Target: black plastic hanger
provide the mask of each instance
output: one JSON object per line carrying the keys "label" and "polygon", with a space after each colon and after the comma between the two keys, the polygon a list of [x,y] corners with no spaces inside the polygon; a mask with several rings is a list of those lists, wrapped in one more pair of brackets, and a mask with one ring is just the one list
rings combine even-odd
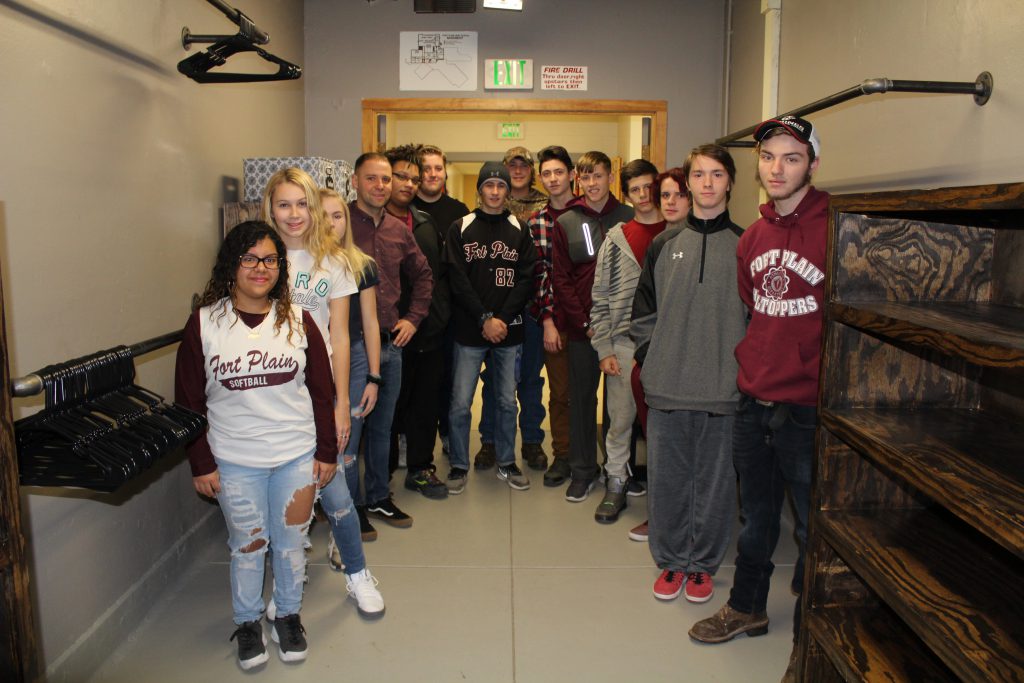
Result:
{"label": "black plastic hanger", "polygon": [[[269,53],[239,34],[217,42],[204,51],[179,62],[177,66],[179,72],[200,83],[231,83],[291,80],[300,78],[303,68]],[[279,70],[272,74],[250,74],[209,71],[215,67],[223,65],[229,57],[240,52],[254,52],[267,61],[279,65]]]}
{"label": "black plastic hanger", "polygon": [[196,438],[206,427],[205,417],[179,406],[168,404],[158,395],[134,384],[135,369],[132,352],[127,346],[117,348],[44,368],[38,372],[43,381],[46,406],[43,411],[14,423],[21,483],[27,485],[80,487],[103,491],[112,491],[147,468],[157,459]]}
{"label": "black plastic hanger", "polygon": [[[271,54],[258,46],[269,43],[270,36],[258,28],[249,17],[221,0],[206,0],[240,27],[236,35],[194,35],[185,26],[182,31],[182,46],[188,50],[193,42],[214,43],[204,51],[180,61],[177,66],[179,72],[200,83],[230,83],[276,81],[297,79],[301,77],[302,67]],[[266,61],[278,65],[278,72],[270,74],[253,74],[211,71],[215,68],[224,65],[231,56],[241,52],[254,52]]]}

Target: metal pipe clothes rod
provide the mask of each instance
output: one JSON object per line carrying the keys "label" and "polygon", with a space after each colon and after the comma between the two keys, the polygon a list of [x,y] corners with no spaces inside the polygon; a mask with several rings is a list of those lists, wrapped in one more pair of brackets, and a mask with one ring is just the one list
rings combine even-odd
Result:
{"label": "metal pipe clothes rod", "polygon": [[[129,347],[132,356],[137,357],[181,341],[183,331],[179,330],[134,344]],[[11,380],[11,394],[15,397],[28,397],[42,393],[44,389],[43,380],[38,372],[19,377]]]}
{"label": "metal pipe clothes rod", "polygon": [[[801,117],[836,105],[864,95],[889,92],[904,92],[946,94],[973,94],[976,105],[983,106],[989,99],[994,87],[992,75],[986,71],[980,74],[974,82],[919,81],[915,80],[892,80],[885,78],[866,79],[861,83],[801,107],[789,111],[778,116],[792,115]],[[725,146],[748,147],[754,146],[753,141],[742,141],[742,138],[751,136],[758,126],[754,125],[716,139],[716,143]]]}

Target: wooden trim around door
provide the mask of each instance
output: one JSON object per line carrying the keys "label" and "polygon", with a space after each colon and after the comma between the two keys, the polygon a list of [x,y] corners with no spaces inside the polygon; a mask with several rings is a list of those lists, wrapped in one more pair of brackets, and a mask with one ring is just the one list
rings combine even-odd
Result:
{"label": "wooden trim around door", "polygon": [[607,100],[492,98],[382,98],[362,100],[362,151],[376,150],[378,145],[377,118],[378,114],[409,113],[456,113],[475,112],[555,114],[559,113],[641,115],[651,117],[651,162],[660,169],[665,167],[667,124],[667,100]]}

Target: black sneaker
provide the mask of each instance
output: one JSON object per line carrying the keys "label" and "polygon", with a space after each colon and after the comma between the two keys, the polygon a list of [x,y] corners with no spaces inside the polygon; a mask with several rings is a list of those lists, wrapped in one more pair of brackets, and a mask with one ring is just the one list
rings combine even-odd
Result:
{"label": "black sneaker", "polygon": [[308,646],[304,635],[305,630],[301,623],[300,617],[297,613],[283,617],[279,616],[275,619],[271,637],[279,646],[279,658],[285,662],[294,662],[304,660],[308,653]]}
{"label": "black sneaker", "polygon": [[372,503],[367,506],[367,513],[371,514],[392,526],[399,528],[407,528],[412,526],[414,520],[410,516],[400,510],[394,503],[390,495],[388,498]]}
{"label": "black sneaker", "polygon": [[446,483],[446,487],[450,495],[457,495],[464,492],[466,485],[468,472],[460,468],[452,468],[449,473]]}
{"label": "black sneaker", "polygon": [[525,476],[515,462],[505,465],[499,465],[496,473],[498,478],[507,482],[510,488],[518,490],[525,490],[529,489],[530,485],[529,479]]}
{"label": "black sneaker", "polygon": [[405,488],[414,491],[418,492],[430,499],[442,499],[448,497],[448,490],[445,484],[438,479],[432,467],[414,472],[409,472],[405,478]]}
{"label": "black sneaker", "polygon": [[633,497],[641,497],[647,495],[647,488],[645,483],[630,478],[628,481],[627,490],[627,495]]}
{"label": "black sneaker", "polygon": [[250,621],[239,625],[231,636],[230,640],[237,640],[238,650],[238,660],[240,667],[244,670],[248,670],[268,661],[269,656],[266,650],[266,639],[259,621]]}
{"label": "black sneaker", "polygon": [[573,477],[565,493],[565,500],[572,502],[581,502],[586,499],[596,483],[596,477],[586,478],[577,478]]}
{"label": "black sneaker", "polygon": [[606,524],[615,522],[621,513],[627,506],[627,495],[629,479],[621,479],[610,475],[606,482],[606,490],[603,498],[595,512],[595,521]]}
{"label": "black sneaker", "polygon": [[483,470],[488,469],[494,466],[496,462],[496,451],[494,443],[482,443],[480,449],[474,457],[474,468],[478,470]]}
{"label": "black sneaker", "polygon": [[541,444],[537,443],[524,443],[522,446],[522,457],[523,461],[529,468],[539,471],[543,471],[547,469],[548,459]]}
{"label": "black sneaker", "polygon": [[364,542],[371,542],[376,540],[378,535],[376,530],[368,519],[366,506],[356,506],[357,514],[360,524],[361,540]]}
{"label": "black sneaker", "polygon": [[566,480],[570,478],[571,470],[567,458],[555,458],[551,466],[544,475],[544,485],[548,487],[553,487],[562,485]]}

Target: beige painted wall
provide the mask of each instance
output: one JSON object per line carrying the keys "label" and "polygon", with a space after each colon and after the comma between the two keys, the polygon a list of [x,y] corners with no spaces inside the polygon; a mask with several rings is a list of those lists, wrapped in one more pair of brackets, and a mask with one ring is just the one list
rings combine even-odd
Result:
{"label": "beige painted wall", "polygon": [[[901,0],[897,3],[880,0],[783,0],[780,94],[780,110],[795,108],[874,77],[908,80],[973,81],[980,71],[989,70],[995,78],[995,91],[988,105],[977,107],[970,96],[890,93],[863,97],[809,117],[821,131],[822,163],[815,182],[826,190],[845,192],[1019,181],[1024,179],[1024,136],[1020,136],[1020,113],[1024,108],[1024,15],[1020,0]],[[740,96],[736,75],[760,89],[761,61],[753,57],[755,34],[764,30],[749,19],[757,10],[760,0],[737,0],[734,15],[745,19],[734,24],[733,40],[734,80],[730,102],[731,121],[737,129],[753,123],[746,88]]]}
{"label": "beige painted wall", "polygon": [[[303,82],[201,86],[176,73],[176,63],[187,55],[179,41],[184,24],[199,33],[234,33],[235,27],[207,3],[196,1],[21,0],[0,5],[0,212],[0,253],[12,376],[122,343],[133,343],[180,328],[188,313],[191,294],[204,286],[219,240],[220,176],[241,176],[241,158],[304,152]],[[50,680],[80,680],[132,628],[159,591],[193,558],[181,549],[215,538],[219,550],[224,535],[221,523],[202,524],[215,509],[194,496],[188,469],[178,456],[161,476],[151,475],[116,496],[44,489],[22,490],[37,620]],[[301,64],[303,56],[302,3],[248,0],[243,9],[272,36],[270,51]],[[140,384],[172,397],[173,348],[137,363]],[[41,406],[39,400],[18,400],[15,407],[21,416]],[[225,597],[225,624],[230,624],[230,606]]]}
{"label": "beige painted wall", "polygon": [[[740,130],[756,123],[761,117],[762,71],[764,44],[763,16],[760,11],[760,0],[733,0],[732,15],[732,37],[730,47],[728,118],[728,132]],[[737,179],[730,201],[730,217],[739,225],[745,227],[753,222],[758,216],[759,189],[755,181],[756,165],[752,148],[730,148],[731,153],[737,166]]]}

